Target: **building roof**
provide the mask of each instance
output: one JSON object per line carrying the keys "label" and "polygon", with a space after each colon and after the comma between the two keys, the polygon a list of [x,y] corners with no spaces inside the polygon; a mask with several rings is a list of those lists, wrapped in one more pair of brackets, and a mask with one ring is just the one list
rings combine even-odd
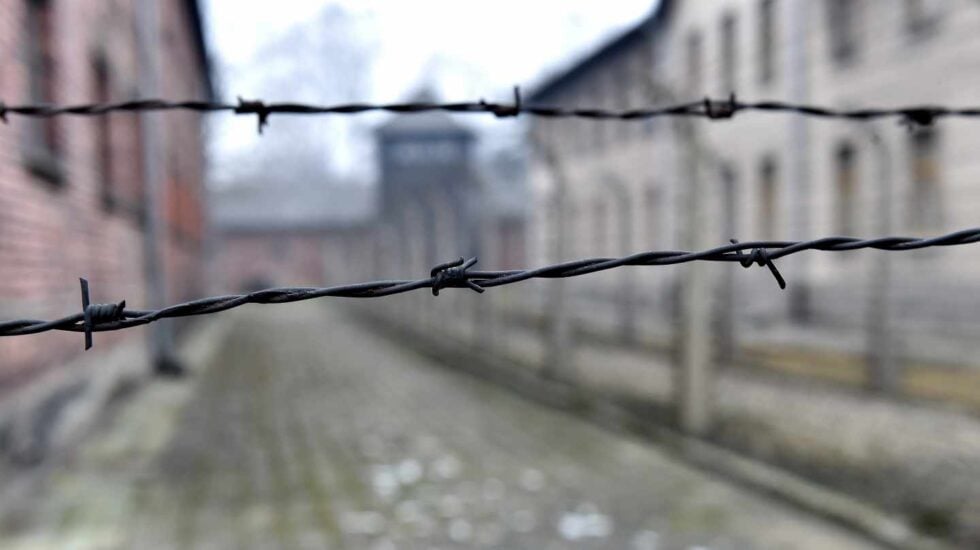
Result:
{"label": "building roof", "polygon": [[341,184],[303,181],[299,182],[276,182],[239,184],[214,193],[210,200],[211,218],[218,231],[314,231],[344,228],[361,224],[372,217],[374,210],[374,188],[365,185]]}
{"label": "building roof", "polygon": [[212,99],[216,96],[213,81],[211,77],[211,66],[207,43],[199,0],[185,0],[186,9],[191,21],[191,31],[194,38],[200,71],[201,71],[204,81],[205,89],[208,101]]}
{"label": "building roof", "polygon": [[[431,134],[452,134],[472,136],[472,131],[452,118],[448,113],[440,111],[427,111],[427,112],[403,114],[396,114],[376,128],[376,132],[381,136]],[[436,103],[440,101],[437,95],[430,87],[423,87],[410,96],[408,103]]]}
{"label": "building roof", "polygon": [[532,89],[529,99],[540,102],[550,100],[552,95],[595,67],[599,66],[629,47],[648,38],[649,34],[658,26],[669,13],[672,5],[672,0],[661,0],[649,14],[640,21],[621,33],[613,37],[603,44],[580,58],[575,60],[563,69],[547,77],[539,84]]}

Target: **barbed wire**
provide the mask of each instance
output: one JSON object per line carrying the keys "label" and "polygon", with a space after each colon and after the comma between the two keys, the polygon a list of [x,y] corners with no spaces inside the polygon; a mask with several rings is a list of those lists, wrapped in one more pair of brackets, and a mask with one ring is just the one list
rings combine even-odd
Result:
{"label": "barbed wire", "polygon": [[245,294],[209,297],[154,310],[127,310],[125,301],[113,304],[90,304],[88,282],[81,278],[82,312],[51,321],[25,319],[0,322],[0,337],[36,334],[55,330],[85,333],[87,350],[92,346],[92,333],[125,329],[148,324],[161,319],[213,314],[250,304],[281,304],[328,297],[377,298],[429,288],[435,297],[444,288],[467,288],[481,293],[489,288],[513,284],[535,278],[549,279],[575,277],[626,266],[654,266],[673,265],[697,261],[736,262],[745,267],[756,265],[768,267],[781,289],[786,287],[785,281],[773,262],[779,258],[810,250],[841,252],[868,248],[886,251],[908,251],[932,247],[962,245],[980,242],[980,228],[972,228],[933,238],[918,238],[893,236],[870,239],[847,237],[830,237],[807,241],[768,241],[740,242],[732,240],[730,244],[698,252],[676,251],[649,251],[616,258],[597,258],[576,260],[533,269],[497,271],[476,271],[471,269],[477,262],[476,258],[458,260],[438,265],[432,269],[428,278],[409,280],[385,280],[319,288],[314,287],[272,288]]}
{"label": "barbed wire", "polygon": [[980,118],[980,107],[959,108],[939,105],[838,109],[824,106],[773,101],[746,102],[737,99],[734,94],[724,99],[704,99],[660,107],[619,109],[587,108],[524,104],[519,88],[515,86],[513,103],[478,101],[447,103],[416,102],[379,104],[371,103],[318,104],[238,99],[237,103],[198,101],[171,101],[160,99],[144,99],[107,103],[90,103],[60,106],[45,104],[7,105],[0,100],[0,120],[7,123],[9,115],[32,117],[52,117],[65,115],[96,116],[116,112],[186,111],[206,113],[221,112],[257,116],[259,133],[267,125],[271,115],[351,115],[369,112],[408,114],[436,111],[451,113],[489,113],[501,118],[525,115],[548,118],[577,118],[601,120],[639,120],[675,116],[698,117],[714,120],[729,119],[744,111],[791,113],[810,117],[862,120],[896,117],[912,125],[928,125],[943,117]]}

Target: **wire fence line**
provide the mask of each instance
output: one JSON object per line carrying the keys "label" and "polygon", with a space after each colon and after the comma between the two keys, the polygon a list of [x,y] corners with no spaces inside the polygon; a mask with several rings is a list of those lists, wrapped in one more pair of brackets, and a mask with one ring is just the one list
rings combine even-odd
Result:
{"label": "wire fence line", "polygon": [[82,312],[51,321],[24,319],[0,322],[0,337],[34,334],[56,330],[85,333],[87,350],[92,346],[92,333],[125,329],[148,324],[161,319],[213,314],[250,304],[281,304],[327,297],[377,298],[429,288],[435,296],[444,288],[467,288],[481,293],[489,288],[513,284],[535,278],[549,279],[575,277],[626,266],[664,266],[698,261],[735,262],[745,267],[756,265],[768,267],[781,289],[787,285],[773,262],[779,258],[810,250],[837,252],[871,248],[886,251],[910,251],[924,248],[963,245],[980,242],[980,228],[971,228],[932,238],[918,238],[894,236],[866,239],[850,237],[829,237],[807,241],[768,241],[738,242],[698,252],[676,251],[649,251],[616,258],[596,258],[576,260],[527,270],[483,271],[471,270],[478,259],[458,260],[438,265],[432,269],[428,278],[374,281],[327,287],[270,288],[246,294],[209,297],[154,310],[127,310],[125,301],[113,304],[90,304],[87,280],[81,279]]}
{"label": "wire fence line", "polygon": [[842,109],[823,106],[775,101],[746,102],[737,99],[734,94],[724,99],[709,98],[659,107],[619,109],[585,108],[524,104],[519,88],[515,88],[513,103],[478,101],[447,103],[418,102],[377,104],[373,103],[317,104],[238,99],[237,103],[201,101],[172,101],[160,99],[142,99],[120,102],[67,105],[32,104],[8,105],[0,101],[0,120],[7,122],[10,115],[30,117],[50,117],[66,115],[94,116],[117,112],[188,111],[205,113],[220,112],[257,116],[259,133],[268,124],[270,115],[351,115],[368,112],[383,112],[406,114],[439,111],[451,113],[489,113],[501,118],[525,115],[548,118],[577,118],[601,120],[636,120],[680,116],[704,118],[714,120],[729,119],[744,111],[789,113],[813,117],[864,121],[883,118],[896,118],[911,125],[929,125],[937,119],[947,117],[980,118],[980,107],[955,107],[936,105]]}

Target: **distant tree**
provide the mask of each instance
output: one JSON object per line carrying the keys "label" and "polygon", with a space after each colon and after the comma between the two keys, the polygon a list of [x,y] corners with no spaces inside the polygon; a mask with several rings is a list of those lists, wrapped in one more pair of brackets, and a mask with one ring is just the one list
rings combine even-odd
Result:
{"label": "distant tree", "polygon": [[[227,76],[233,87],[246,88],[257,97],[267,101],[286,101],[328,104],[359,101],[368,96],[373,48],[364,37],[362,20],[338,6],[328,6],[312,19],[296,25],[261,48],[245,67],[232,68]],[[334,180],[344,160],[356,154],[358,138],[364,134],[365,118],[327,115],[318,117],[273,115],[260,140],[226,160],[222,179],[234,180],[244,176],[253,181]]]}

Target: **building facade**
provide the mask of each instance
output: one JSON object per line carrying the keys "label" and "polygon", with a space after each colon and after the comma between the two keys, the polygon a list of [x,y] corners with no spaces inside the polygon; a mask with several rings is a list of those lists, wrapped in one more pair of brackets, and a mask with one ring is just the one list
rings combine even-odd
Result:
{"label": "building facade", "polygon": [[[198,295],[203,289],[202,249],[205,227],[203,196],[205,160],[202,120],[198,113],[173,113],[161,117],[159,151],[146,151],[144,119],[138,114],[32,119],[10,115],[0,130],[0,318],[53,318],[81,309],[77,278],[88,277],[96,303],[126,299],[135,306],[147,303],[147,285],[144,270],[144,233],[147,216],[143,160],[153,157],[161,168],[163,185],[158,213],[166,222],[166,231],[157,239],[168,284],[168,299],[176,301]],[[138,23],[138,0],[11,0],[0,3],[0,97],[9,104],[51,103],[64,104],[129,100],[141,96]],[[157,8],[160,97],[210,100],[213,94],[198,2],[193,0],[153,3]],[[0,387],[15,386],[47,368],[64,364],[83,349],[76,334],[51,333],[0,340]],[[139,338],[142,331],[100,335],[100,349],[124,338]]]}
{"label": "building facade", "polygon": [[362,235],[367,231],[366,225],[374,214],[374,190],[366,185],[344,184],[331,185],[320,181],[277,181],[264,179],[257,182],[242,182],[213,194],[211,204],[215,252],[214,275],[221,292],[241,292],[281,286],[324,286],[350,282],[356,273],[352,264],[371,263],[371,257],[363,257]]}
{"label": "building facade", "polygon": [[[682,198],[691,177],[702,178],[704,214],[696,225],[710,243],[721,245],[729,240],[804,239],[833,235],[935,235],[973,226],[980,161],[970,153],[979,131],[971,121],[948,119],[923,128],[890,121],[851,123],[772,114],[741,113],[725,121],[581,122],[533,120],[530,136],[536,151],[531,172],[536,199],[534,244],[545,257],[559,249],[565,257],[618,255],[631,251],[684,248],[690,227]],[[647,19],[539,86],[531,100],[541,103],[621,108],[685,102],[705,97],[723,98],[732,92],[745,101],[769,99],[844,107],[971,104],[980,66],[980,6],[971,1],[797,0],[731,0],[723,2],[663,2]],[[875,252],[848,254],[807,254],[778,261],[791,286],[787,296],[772,297],[774,281],[754,271],[725,270],[737,314],[764,324],[792,320],[829,325],[863,324],[876,281]],[[945,248],[889,258],[891,312],[904,325],[956,330],[980,322],[970,280],[978,265],[975,255]],[[673,291],[678,269],[659,269],[650,272],[636,300],[650,300],[662,312]],[[613,273],[594,278],[591,287],[600,294],[617,280]],[[561,204],[567,230],[558,231],[556,204]],[[553,244],[558,237],[567,241],[562,248]]]}
{"label": "building facade", "polygon": [[[431,265],[445,261],[442,256],[479,255],[478,223],[476,217],[478,181],[474,167],[475,147],[475,134],[442,111],[394,117],[376,130],[376,146],[379,163],[379,212],[382,223],[390,229],[391,245],[406,253],[417,244],[423,263]],[[435,95],[426,89],[413,96],[413,102],[435,102]],[[409,234],[416,235],[420,243],[404,242]]]}

